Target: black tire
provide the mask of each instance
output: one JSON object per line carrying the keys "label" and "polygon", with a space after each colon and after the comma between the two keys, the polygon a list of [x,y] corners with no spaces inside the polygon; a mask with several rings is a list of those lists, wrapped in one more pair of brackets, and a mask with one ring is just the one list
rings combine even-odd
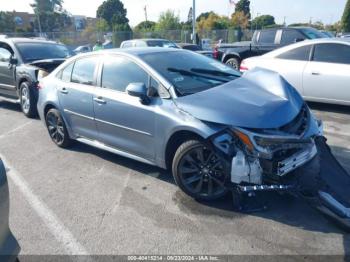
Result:
{"label": "black tire", "polygon": [[66,126],[61,116],[60,112],[56,109],[53,108],[48,111],[45,117],[45,121],[46,123],[47,129],[52,140],[56,145],[62,148],[66,148],[70,146],[72,142],[72,141],[69,136]]}
{"label": "black tire", "polygon": [[24,82],[20,84],[19,93],[21,109],[25,116],[29,118],[33,118],[37,117],[38,113],[37,112],[37,100],[35,96],[34,92],[31,87],[29,82]]}
{"label": "black tire", "polygon": [[225,173],[225,165],[221,159],[210,149],[203,143],[197,140],[190,140],[183,143],[177,150],[174,157],[172,167],[172,172],[177,185],[187,194],[195,199],[209,201],[223,197],[229,190],[225,187],[225,183],[227,176]]}
{"label": "black tire", "polygon": [[239,59],[235,58],[231,58],[227,60],[225,64],[233,68],[238,71],[240,70],[240,63]]}

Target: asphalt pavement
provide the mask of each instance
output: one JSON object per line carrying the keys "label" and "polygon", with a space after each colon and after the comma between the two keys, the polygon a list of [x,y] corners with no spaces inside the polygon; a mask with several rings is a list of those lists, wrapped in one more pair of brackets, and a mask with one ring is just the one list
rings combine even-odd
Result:
{"label": "asphalt pavement", "polygon": [[[288,195],[269,194],[264,197],[268,207],[268,211],[246,214],[232,211],[232,201],[230,196],[210,204],[197,202],[183,194],[174,183],[172,176],[166,171],[78,143],[69,149],[60,149],[52,143],[42,122],[37,119],[28,119],[20,111],[18,105],[0,101],[0,155],[5,161],[8,171],[10,191],[10,226],[22,249],[21,255],[60,254],[74,254],[93,255],[108,254],[121,255],[141,254],[145,255],[168,254],[242,254],[259,255],[263,254],[314,255],[339,255],[350,254],[350,236],[305,203]],[[335,155],[350,173],[350,107],[311,104],[314,114],[324,121],[326,135]]]}

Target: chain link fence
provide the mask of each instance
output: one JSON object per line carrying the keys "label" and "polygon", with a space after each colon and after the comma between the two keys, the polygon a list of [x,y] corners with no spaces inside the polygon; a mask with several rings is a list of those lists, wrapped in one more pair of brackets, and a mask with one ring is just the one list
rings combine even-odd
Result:
{"label": "chain link fence", "polygon": [[[17,33],[5,33],[9,37],[19,37],[42,38],[63,43],[72,48],[83,45],[88,45],[93,46],[98,40],[103,42],[108,43],[108,48],[119,47],[121,42],[127,40],[143,38],[161,38],[170,40],[176,43],[192,43],[192,30],[179,30],[157,31],[138,31],[116,32],[107,32],[85,31],[87,30],[79,32],[45,32],[40,34],[38,33],[25,33],[21,32]],[[220,41],[223,43],[230,43],[240,41],[245,41],[250,40],[254,31],[248,30],[225,29],[227,30],[221,30],[201,31],[197,32],[198,36],[197,39],[210,39],[213,46]]]}

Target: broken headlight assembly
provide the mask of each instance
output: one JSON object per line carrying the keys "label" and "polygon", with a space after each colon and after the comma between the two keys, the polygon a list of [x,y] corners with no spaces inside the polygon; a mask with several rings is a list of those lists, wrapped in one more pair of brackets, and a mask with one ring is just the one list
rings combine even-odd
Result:
{"label": "broken headlight assembly", "polygon": [[315,120],[306,106],[304,106],[294,120],[282,127],[277,129],[271,129],[251,130],[234,127],[229,128],[212,137],[212,141],[216,149],[227,160],[231,167],[231,182],[235,184],[247,183],[251,184],[260,185],[264,182],[265,178],[270,178],[277,180],[310,161],[317,153],[317,149],[314,140],[315,137],[321,135],[322,123]]}

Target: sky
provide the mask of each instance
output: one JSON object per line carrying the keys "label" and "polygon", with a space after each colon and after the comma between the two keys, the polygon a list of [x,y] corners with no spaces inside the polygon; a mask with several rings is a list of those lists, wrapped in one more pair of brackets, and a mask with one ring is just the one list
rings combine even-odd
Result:
{"label": "sky", "polygon": [[[287,24],[298,22],[309,22],[310,18],[314,21],[321,21],[327,24],[336,22],[340,20],[345,6],[346,0],[251,0],[251,10],[253,17],[264,14],[268,14],[273,15],[276,19],[276,23],[283,23],[285,17]],[[147,6],[148,16],[148,20],[157,21],[160,13],[168,9],[172,9],[180,16],[181,20],[186,20],[190,8],[193,0],[121,0],[128,11],[128,17],[132,26],[134,26],[145,19],[144,6]],[[96,10],[103,0],[64,0],[63,7],[74,15],[83,15],[92,17],[96,17]],[[197,16],[202,12],[213,11],[222,15],[228,15],[234,11],[234,7],[229,5],[229,0],[196,0],[196,4]],[[0,10],[5,11],[20,11],[33,12],[29,5],[34,0],[0,0]]]}

